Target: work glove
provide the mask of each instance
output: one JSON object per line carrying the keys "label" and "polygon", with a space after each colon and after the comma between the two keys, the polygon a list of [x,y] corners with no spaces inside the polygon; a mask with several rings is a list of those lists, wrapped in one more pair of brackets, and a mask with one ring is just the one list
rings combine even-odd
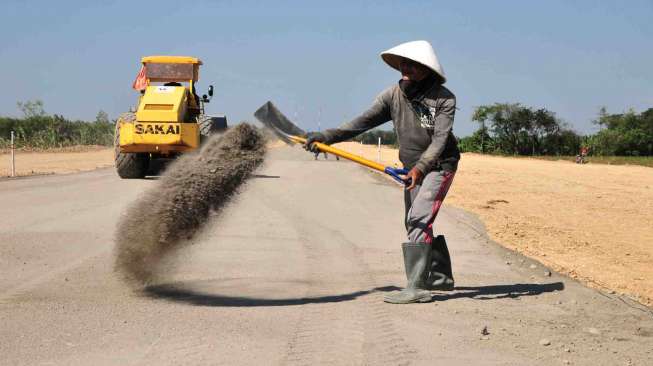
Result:
{"label": "work glove", "polygon": [[323,133],[319,132],[309,132],[308,134],[307,132],[306,142],[303,146],[305,150],[315,153],[318,153],[319,151],[315,145],[313,144],[317,142],[324,143],[326,143],[326,137]]}

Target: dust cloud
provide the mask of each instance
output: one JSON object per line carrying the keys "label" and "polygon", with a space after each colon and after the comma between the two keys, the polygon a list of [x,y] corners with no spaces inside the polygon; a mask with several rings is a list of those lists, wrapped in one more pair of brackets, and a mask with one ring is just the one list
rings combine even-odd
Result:
{"label": "dust cloud", "polygon": [[183,155],[168,168],[155,187],[146,192],[129,207],[119,222],[115,236],[115,269],[129,284],[136,288],[149,285],[159,277],[164,269],[160,264],[163,258],[187,244],[209,218],[211,212],[219,212],[258,166],[263,162],[266,150],[264,138],[256,128],[246,124],[241,124],[230,129],[222,135],[213,136],[205,143],[200,152]]}

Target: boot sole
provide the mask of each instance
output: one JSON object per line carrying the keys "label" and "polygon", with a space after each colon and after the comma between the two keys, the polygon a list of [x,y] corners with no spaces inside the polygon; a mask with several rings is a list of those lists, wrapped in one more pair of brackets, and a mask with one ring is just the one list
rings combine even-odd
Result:
{"label": "boot sole", "polygon": [[433,296],[429,295],[427,296],[423,296],[419,298],[406,301],[397,300],[386,298],[384,296],[384,302],[394,304],[400,304],[421,303],[427,303],[432,301],[432,297]]}

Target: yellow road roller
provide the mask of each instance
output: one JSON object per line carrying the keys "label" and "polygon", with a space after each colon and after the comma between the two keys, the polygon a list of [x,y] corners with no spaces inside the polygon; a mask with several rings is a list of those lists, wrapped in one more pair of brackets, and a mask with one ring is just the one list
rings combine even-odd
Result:
{"label": "yellow road roller", "polygon": [[214,133],[219,133],[227,128],[227,121],[225,115],[211,116],[204,114],[204,104],[210,102],[213,95],[213,85],[209,86],[207,93],[200,98],[196,93],[195,85],[199,79],[199,68],[202,63],[198,58],[183,56],[148,56],[141,59],[142,67],[132,87],[140,92],[140,96],[136,112],[122,113],[116,122],[114,143],[115,153],[115,165],[118,175],[122,178],[142,178],[149,174],[155,174],[166,162],[180,154],[198,149],[203,139]]}

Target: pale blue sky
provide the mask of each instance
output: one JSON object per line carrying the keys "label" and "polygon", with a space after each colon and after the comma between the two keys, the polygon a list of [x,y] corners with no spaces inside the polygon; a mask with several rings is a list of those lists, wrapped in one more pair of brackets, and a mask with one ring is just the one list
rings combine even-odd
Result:
{"label": "pale blue sky", "polygon": [[597,130],[591,123],[602,105],[614,113],[630,108],[640,111],[653,106],[653,1],[319,1],[112,1],[1,1],[0,10],[0,115],[20,115],[15,102],[34,99],[43,99],[47,112],[91,121],[101,108],[113,118],[136,102],[137,93],[131,89],[141,56],[155,54],[199,56],[204,62],[199,87],[201,92],[212,82],[217,93],[207,109],[211,113],[226,113],[231,122],[253,120],[252,113],[267,100],[273,100],[295,123],[308,130],[334,126],[352,118],[367,108],[378,93],[398,80],[399,74],[380,61],[379,52],[405,41],[424,39],[432,42],[448,76],[447,86],[457,95],[459,109],[455,123],[456,135],[468,135],[478,127],[469,120],[474,106],[499,102],[515,102],[550,109],[579,132],[588,133]]}

